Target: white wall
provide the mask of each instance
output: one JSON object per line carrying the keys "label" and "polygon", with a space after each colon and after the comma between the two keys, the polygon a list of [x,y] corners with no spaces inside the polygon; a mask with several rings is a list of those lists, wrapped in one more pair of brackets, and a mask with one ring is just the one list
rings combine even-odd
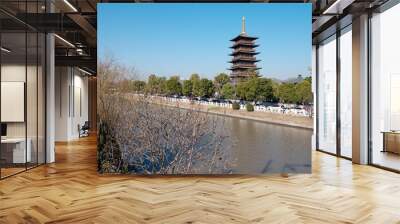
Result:
{"label": "white wall", "polygon": [[[9,82],[1,81],[1,108],[5,108],[1,110],[1,122],[25,122],[24,114],[25,90],[25,82]],[[35,106],[34,108],[36,108],[36,104]]]}
{"label": "white wall", "polygon": [[75,68],[67,67],[56,67],[56,76],[55,107],[55,141],[67,141],[79,138],[78,125],[83,125],[88,119],[88,78],[81,72]]}
{"label": "white wall", "polygon": [[[33,69],[35,69],[31,66],[26,67],[25,64],[21,65],[22,64],[3,64],[1,67],[1,81],[6,81],[4,82],[10,81],[25,82],[26,70],[27,68],[28,74]],[[26,126],[25,122],[7,122],[7,136],[10,137],[25,137],[25,126]],[[36,96],[36,94],[31,93],[33,94],[27,93],[28,97],[31,96]],[[7,110],[7,108],[1,108],[1,110]]]}
{"label": "white wall", "polygon": [[70,81],[69,68],[65,67],[56,67],[55,70],[55,114],[54,112],[55,118],[55,141],[64,141],[68,140],[69,126],[68,122],[69,118],[69,94],[68,96]]}
{"label": "white wall", "polygon": [[2,81],[20,81],[25,82],[25,74],[26,76],[25,68],[26,70],[25,64],[21,65],[15,64],[3,64],[1,67],[1,77]]}
{"label": "white wall", "polygon": [[70,122],[71,130],[70,135],[71,133],[72,138],[79,138],[78,125],[82,126],[86,120],[88,122],[88,78],[83,76],[78,70],[74,70],[73,88],[71,88],[71,92],[73,90],[71,98],[75,101],[71,103],[71,118]]}
{"label": "white wall", "polygon": [[[44,163],[45,138],[44,140],[45,131],[44,128],[45,124],[44,115],[44,92],[45,94],[42,67],[33,66],[31,65],[25,66],[25,63],[5,63],[1,65],[2,83],[2,87],[5,82],[18,82],[26,84],[26,101],[24,100],[25,96],[21,96],[22,100],[19,104],[23,104],[18,107],[2,106],[2,114],[7,113],[12,113],[16,114],[20,113],[21,120],[14,122],[5,122],[7,125],[7,137],[12,138],[24,138],[26,135],[29,140],[31,150],[32,160],[35,163],[37,158],[39,163]],[[2,94],[2,98],[10,98],[6,95],[12,93],[8,92],[3,92],[6,90],[2,88]],[[24,95],[25,91],[23,86],[16,94],[20,94]],[[26,121],[24,116],[26,111]],[[14,101],[15,105],[19,102]]]}

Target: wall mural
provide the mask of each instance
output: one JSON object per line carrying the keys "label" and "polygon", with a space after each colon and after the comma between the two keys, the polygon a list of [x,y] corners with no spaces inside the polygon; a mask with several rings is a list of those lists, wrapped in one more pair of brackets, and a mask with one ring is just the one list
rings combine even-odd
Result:
{"label": "wall mural", "polygon": [[98,172],[103,173],[156,174],[252,174],[275,173],[311,173],[311,139],[313,124],[311,85],[311,4],[98,4],[98,11],[98,128]]}

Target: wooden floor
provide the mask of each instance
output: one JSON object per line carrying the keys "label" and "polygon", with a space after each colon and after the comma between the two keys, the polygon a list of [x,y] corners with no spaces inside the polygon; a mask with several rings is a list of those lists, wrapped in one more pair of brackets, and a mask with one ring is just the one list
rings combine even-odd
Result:
{"label": "wooden floor", "polygon": [[389,152],[383,152],[376,150],[373,155],[373,162],[378,165],[391,168],[396,170],[400,170],[400,155],[398,154],[393,153]]}
{"label": "wooden floor", "polygon": [[40,167],[0,181],[0,223],[158,223],[340,223],[400,223],[400,175],[368,166],[353,165],[348,161],[318,152],[313,152],[313,174],[305,175],[291,175],[287,178],[278,175],[272,176],[168,177],[145,177],[112,175],[104,176],[96,174],[96,145],[94,137],[68,144],[58,144],[56,152],[57,163]]}
{"label": "wooden floor", "polygon": [[22,172],[26,170],[25,167],[21,168],[8,167],[6,168],[0,168],[1,170],[1,175],[2,179],[4,177],[10,176],[17,173]]}

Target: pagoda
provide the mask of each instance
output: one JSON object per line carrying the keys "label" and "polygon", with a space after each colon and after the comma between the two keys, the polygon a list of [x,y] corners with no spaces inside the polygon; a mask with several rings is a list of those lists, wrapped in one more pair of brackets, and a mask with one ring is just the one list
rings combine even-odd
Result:
{"label": "pagoda", "polygon": [[256,64],[259,60],[256,59],[255,55],[259,54],[254,49],[259,46],[254,43],[259,38],[255,37],[247,36],[245,29],[245,17],[242,17],[242,31],[239,35],[234,38],[230,40],[234,44],[230,47],[234,51],[229,55],[234,57],[228,62],[232,63],[231,69],[228,69],[232,71],[230,77],[232,84],[236,85],[239,81],[244,81],[253,76],[254,76],[255,72],[260,69]]}

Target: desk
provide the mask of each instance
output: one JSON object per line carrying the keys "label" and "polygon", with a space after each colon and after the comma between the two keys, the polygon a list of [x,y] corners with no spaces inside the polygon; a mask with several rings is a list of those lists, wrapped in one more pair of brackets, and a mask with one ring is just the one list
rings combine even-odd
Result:
{"label": "desk", "polygon": [[[6,160],[6,163],[12,163],[16,164],[21,163],[31,162],[31,139],[28,138],[26,142],[25,142],[25,138],[8,138],[4,139],[1,139],[2,150],[1,154],[2,158]],[[26,152],[25,150],[25,145],[27,141],[27,143]]]}
{"label": "desk", "polygon": [[387,132],[382,132],[383,134],[383,151],[381,152],[390,152],[398,154],[400,154],[400,131],[385,131]]}

